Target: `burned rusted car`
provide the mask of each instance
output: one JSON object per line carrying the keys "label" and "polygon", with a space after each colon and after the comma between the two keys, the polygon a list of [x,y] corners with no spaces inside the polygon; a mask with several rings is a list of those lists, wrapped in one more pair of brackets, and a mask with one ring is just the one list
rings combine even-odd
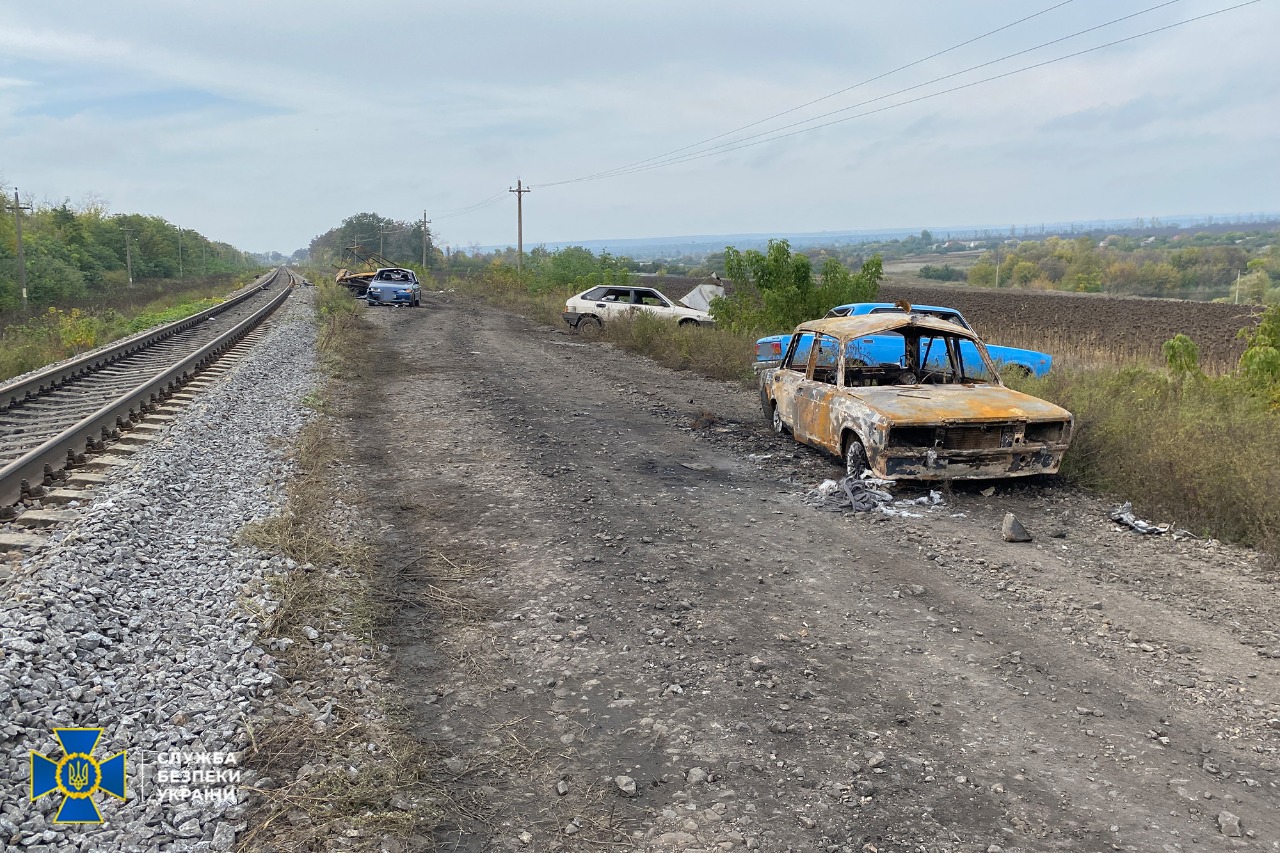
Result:
{"label": "burned rusted car", "polygon": [[[850,476],[867,471],[888,479],[950,480],[1007,477],[1056,472],[1072,437],[1073,417],[1065,409],[1002,385],[986,348],[969,329],[947,321],[908,311],[810,321],[797,326],[780,366],[763,371],[760,377],[761,402],[776,434],[793,433],[797,440],[842,456]],[[902,357],[894,364],[868,361],[872,336],[902,336]]]}

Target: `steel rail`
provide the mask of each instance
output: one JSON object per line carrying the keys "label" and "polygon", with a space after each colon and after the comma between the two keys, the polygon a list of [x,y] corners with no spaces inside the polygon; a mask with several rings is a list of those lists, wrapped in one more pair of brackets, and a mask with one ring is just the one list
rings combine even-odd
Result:
{"label": "steel rail", "polygon": [[29,399],[55,390],[67,383],[107,366],[124,357],[148,348],[163,340],[185,331],[216,315],[257,295],[279,279],[283,268],[279,268],[272,273],[262,276],[240,293],[219,304],[187,317],[105,347],[97,349],[71,360],[40,371],[28,377],[0,386],[0,412],[11,408]]}
{"label": "steel rail", "polygon": [[286,287],[258,311],[197,350],[189,354],[9,464],[0,469],[0,507],[7,507],[20,501],[28,484],[37,485],[44,483],[46,476],[63,467],[72,467],[79,454],[98,447],[100,438],[108,436],[172,394],[202,369],[240,341],[288,298],[293,287]]}

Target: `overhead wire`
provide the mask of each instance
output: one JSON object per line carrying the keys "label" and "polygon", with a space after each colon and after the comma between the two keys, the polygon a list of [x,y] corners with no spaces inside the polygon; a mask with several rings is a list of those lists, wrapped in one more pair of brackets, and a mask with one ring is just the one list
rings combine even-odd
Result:
{"label": "overhead wire", "polygon": [[506,189],[485,199],[470,205],[458,208],[432,212],[433,220],[448,218],[464,215],[484,208],[495,204],[506,195]]}
{"label": "overhead wire", "polygon": [[[653,167],[686,162],[690,159],[702,159],[701,155],[736,150],[739,144],[814,122],[835,115],[885,100],[987,67],[1106,28],[1177,3],[1183,0],[1165,0],[1157,4],[1130,14],[1021,50],[873,98],[795,122],[723,143],[701,151],[675,157],[663,155],[633,164],[570,179],[537,185],[543,187],[583,182],[648,170]],[[716,138],[731,135],[738,131],[731,131]],[[699,143],[681,150],[698,147],[704,143]],[[987,80],[1000,79],[998,75]],[[766,119],[751,125],[763,123]]]}
{"label": "overhead wire", "polygon": [[1110,47],[1142,38],[1262,2],[1262,0],[1247,0],[1241,3],[1161,27],[992,76],[850,116],[753,141],[740,140],[731,147],[688,155],[683,157],[615,173],[607,177],[637,173],[698,160],[779,140],[930,99],[956,92],[1101,50]]}
{"label": "overhead wire", "polygon": [[[760,125],[848,92],[959,49],[1070,4],[1076,0],[1063,0],[1053,5],[951,46],[839,90],[715,136],[616,169],[598,173],[599,177],[604,177],[608,173],[652,162],[708,143]],[[505,192],[501,192],[473,204],[453,209],[433,212],[433,219],[437,220],[466,215],[494,205],[505,196]],[[597,175],[540,184],[544,187],[585,180]]]}
{"label": "overhead wire", "polygon": [[[1074,2],[1074,0],[1063,0],[1056,4],[949,47],[857,83],[739,127],[643,160],[574,180],[581,180],[644,164],[686,151],[777,119],[875,82],[977,42]],[[569,181],[558,181],[541,184],[542,187],[558,185]]]}
{"label": "overhead wire", "polygon": [[[1075,0],[1064,0],[1056,4],[950,47],[845,88],[706,139],[633,163],[573,178],[531,185],[540,189],[639,173],[700,160],[788,138],[978,86],[1184,26],[1262,2],[1250,0],[1163,26],[1008,71],[818,124],[814,122],[914,91],[1124,22],[1175,4],[1182,0],[1168,0],[1130,14],[985,62],[874,98],[774,128],[704,148],[709,143],[761,125],[882,79],[991,36],[1069,4]],[[435,220],[466,215],[495,205],[508,194],[505,189],[471,205],[432,213]]]}

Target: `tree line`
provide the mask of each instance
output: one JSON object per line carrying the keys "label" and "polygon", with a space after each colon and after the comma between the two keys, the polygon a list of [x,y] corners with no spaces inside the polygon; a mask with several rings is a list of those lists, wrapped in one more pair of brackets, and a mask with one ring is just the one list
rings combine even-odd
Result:
{"label": "tree line", "polygon": [[[182,229],[160,217],[140,214],[109,214],[105,204],[95,201],[74,208],[67,199],[56,205],[25,200],[33,209],[22,211],[22,243],[29,300],[33,306],[68,304],[128,287],[130,265],[134,280],[173,279],[242,271],[258,266],[258,261],[227,243],[214,241],[191,229]],[[11,311],[21,306],[21,296],[17,263],[17,235],[12,190],[0,186],[5,202],[0,214],[0,311]]]}
{"label": "tree line", "polygon": [[972,285],[1097,292],[1125,295],[1265,303],[1280,303],[1280,239],[1280,234],[1263,235],[1213,235],[1198,245],[1167,241],[1158,246],[1153,238],[1109,237],[1100,241],[1092,237],[1069,239],[1051,237],[1043,241],[1024,241],[989,250],[968,270],[967,281]]}

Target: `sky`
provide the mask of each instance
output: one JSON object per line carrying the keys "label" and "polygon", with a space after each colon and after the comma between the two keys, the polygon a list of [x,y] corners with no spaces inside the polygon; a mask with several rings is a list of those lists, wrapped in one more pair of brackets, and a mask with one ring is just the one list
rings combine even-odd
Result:
{"label": "sky", "polygon": [[[1241,0],[916,0],[910,4],[846,0],[649,0],[645,3],[383,0],[374,6],[318,0],[119,0],[115,2],[0,0],[0,182],[44,203],[105,199],[111,211],[149,213],[250,251],[293,251],[358,211],[409,220],[428,214],[439,243],[460,247],[516,243],[516,179],[534,188],[524,199],[524,243],[714,234],[1034,224],[1069,220],[1280,211],[1280,0],[1269,0],[1027,71],[1018,69],[1227,8]],[[715,137],[722,143],[834,111],[839,123],[655,168],[586,181],[575,180],[657,158]],[[1043,48],[1038,46],[1149,8],[1145,14]],[[845,89],[850,90],[730,136],[721,135]]]}

